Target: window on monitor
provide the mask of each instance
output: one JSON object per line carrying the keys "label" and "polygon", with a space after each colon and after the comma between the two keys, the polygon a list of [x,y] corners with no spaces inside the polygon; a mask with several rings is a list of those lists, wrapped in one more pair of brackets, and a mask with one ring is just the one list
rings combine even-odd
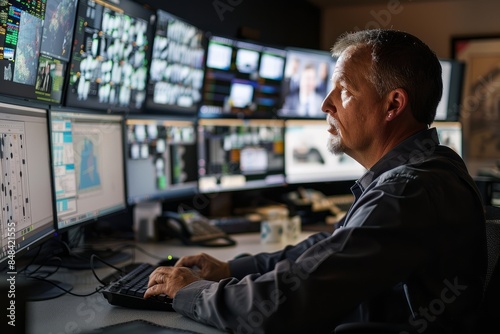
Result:
{"label": "window on monitor", "polygon": [[127,200],[130,205],[146,201],[180,198],[185,196],[194,195],[197,189],[197,161],[196,130],[194,120],[170,117],[146,116],[141,117],[131,116],[126,119],[126,140]]}
{"label": "window on monitor", "polygon": [[280,120],[204,119],[200,119],[198,127],[198,147],[199,151],[198,162],[199,188],[200,192],[209,192],[261,188],[279,186],[284,184],[284,122]]}
{"label": "window on monitor", "polygon": [[328,126],[324,120],[286,120],[285,131],[285,170],[286,180],[288,184],[309,183],[348,180],[354,180],[363,175],[366,170],[357,162],[346,154],[336,155],[329,152],[327,146],[328,134],[327,130]]}
{"label": "window on monitor", "polygon": [[199,114],[202,118],[217,117],[275,118],[281,101],[281,90],[286,52],[281,49],[217,36],[213,36],[209,39],[205,67],[205,79],[203,91],[203,100]]}

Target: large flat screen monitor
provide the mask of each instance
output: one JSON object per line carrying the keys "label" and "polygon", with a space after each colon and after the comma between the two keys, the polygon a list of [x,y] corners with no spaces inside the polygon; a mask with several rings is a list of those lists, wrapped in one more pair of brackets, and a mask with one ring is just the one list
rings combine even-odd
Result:
{"label": "large flat screen monitor", "polygon": [[49,137],[48,133],[47,111],[39,109],[16,106],[0,103],[0,167],[2,187],[0,198],[2,210],[0,222],[0,264],[8,263],[8,272],[16,272],[16,262],[21,260],[19,255],[53,236],[55,231],[54,216],[54,206],[52,192]]}
{"label": "large flat screen monitor", "polygon": [[331,79],[335,65],[335,60],[328,51],[305,49],[287,49],[285,72],[282,88],[282,103],[278,112],[279,116],[287,118],[325,118],[325,114],[321,110],[321,106],[324,99],[331,89]]}
{"label": "large flat screen monitor", "polygon": [[218,36],[213,36],[209,39],[206,60],[205,81],[203,91],[203,99],[199,115],[204,118],[213,117],[275,118],[281,102],[281,84],[283,77],[286,53],[283,49],[265,46],[259,44],[241,41]]}
{"label": "large flat screen monitor", "polygon": [[147,76],[149,65],[148,61],[153,37],[153,12],[130,0],[118,0],[108,1],[98,0],[88,1],[84,0],[79,2],[73,45],[65,105],[71,107],[81,107],[87,109],[117,111],[141,111],[146,97]]}
{"label": "large flat screen monitor", "polygon": [[196,114],[201,101],[204,72],[206,37],[203,31],[191,24],[163,10],[158,10],[156,14],[156,27],[153,44],[147,92],[146,107],[150,110],[157,110],[171,113]]}
{"label": "large flat screen monitor", "polygon": [[11,0],[2,2],[0,6],[0,78],[1,94],[7,95],[28,100],[38,101],[50,104],[62,104],[65,74],[67,70],[72,42],[77,4],[77,0],[61,0],[29,1]]}
{"label": "large flat screen monitor", "polygon": [[145,117],[130,117],[126,119],[126,142],[127,198],[130,205],[146,201],[171,199],[194,195],[197,190],[197,151],[195,120],[160,117]]}
{"label": "large flat screen monitor", "polygon": [[126,209],[125,190],[123,135],[123,116],[69,111],[61,111],[52,110],[50,114],[53,160],[53,172],[54,176],[57,217],[57,225],[59,230],[64,230],[71,227],[95,221],[104,216],[121,211]]}
{"label": "large flat screen monitor", "polygon": [[211,192],[261,188],[281,186],[285,184],[284,171],[284,121],[278,120],[204,119],[200,119],[198,127],[198,146],[199,150],[198,161],[199,189],[203,193]]}
{"label": "large flat screen monitor", "polygon": [[441,100],[437,107],[435,120],[440,121],[459,121],[461,100],[463,85],[463,81],[465,65],[463,62],[451,59],[439,59],[442,69],[443,91]]}
{"label": "large flat screen monitor", "polygon": [[348,180],[355,180],[364,174],[366,170],[357,162],[345,154],[338,155],[334,155],[328,151],[327,145],[328,135],[328,125],[325,120],[287,120],[285,128],[285,168],[286,180],[289,184],[322,182]]}

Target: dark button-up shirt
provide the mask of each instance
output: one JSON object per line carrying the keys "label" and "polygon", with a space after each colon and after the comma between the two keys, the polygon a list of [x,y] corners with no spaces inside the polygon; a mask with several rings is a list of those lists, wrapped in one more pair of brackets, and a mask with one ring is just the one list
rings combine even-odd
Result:
{"label": "dark button-up shirt", "polygon": [[409,324],[420,333],[468,333],[474,321],[482,292],[482,280],[485,270],[484,216],[480,196],[462,160],[453,150],[439,144],[436,129],[429,129],[409,137],[388,153],[358,180],[352,188],[355,200],[339,227],[332,233],[318,233],[296,245],[274,253],[263,253],[229,262],[233,277],[216,282],[202,281],[195,282],[180,290],[175,297],[173,306],[176,311],[196,320],[225,330],[242,333],[328,333],[340,323],[351,321],[372,321]]}

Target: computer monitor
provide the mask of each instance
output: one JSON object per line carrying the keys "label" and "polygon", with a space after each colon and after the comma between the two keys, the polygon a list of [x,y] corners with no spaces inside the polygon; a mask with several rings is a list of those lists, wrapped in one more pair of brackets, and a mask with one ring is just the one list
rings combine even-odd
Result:
{"label": "computer monitor", "polygon": [[283,49],[266,46],[252,42],[248,42],[217,36],[211,36],[208,42],[205,70],[205,79],[203,91],[203,100],[199,114],[203,118],[217,117],[226,118],[232,117],[259,118],[275,118],[281,102],[281,84],[283,77],[286,53]]}
{"label": "computer monitor", "polygon": [[146,88],[150,54],[153,35],[153,24],[154,12],[130,0],[116,0],[110,1],[95,0],[79,2],[76,18],[76,27],[74,36],[65,106],[107,111],[141,111],[146,97]]}
{"label": "computer monitor", "polygon": [[463,139],[462,124],[459,122],[446,122],[438,121],[433,123],[432,122],[432,127],[435,127],[438,133],[439,140],[442,145],[448,146],[454,150],[458,154],[464,159],[463,144]]}
{"label": "computer monitor", "polygon": [[122,211],[126,209],[125,190],[123,135],[123,116],[105,114],[70,111],[61,109],[50,111],[54,179],[55,189],[55,199],[57,215],[57,228],[61,231],[90,222],[96,221],[104,216]]}
{"label": "computer monitor", "polygon": [[169,117],[147,116],[140,117],[131,116],[126,119],[126,148],[127,200],[129,205],[143,202],[179,198],[195,195],[197,189],[197,149],[195,120]]}
{"label": "computer monitor", "polygon": [[0,79],[1,93],[12,97],[52,104],[61,104],[62,100],[65,75],[67,70],[74,29],[77,0],[52,0],[32,2],[15,0],[17,1],[3,1],[0,10],[2,26],[0,30]]}
{"label": "computer monitor", "polygon": [[[29,275],[17,275],[22,270],[23,256],[29,251],[38,247],[55,235],[55,221],[52,185],[48,119],[47,110],[29,107],[0,103],[0,166],[2,189],[0,199],[2,210],[0,222],[0,268],[7,268],[1,271],[9,275],[16,275],[16,282],[20,288],[21,283],[29,279]],[[65,292],[50,283],[32,279],[27,296],[30,300],[37,300],[57,297]],[[52,282],[69,291],[71,286],[58,282]]]}
{"label": "computer monitor", "polygon": [[230,119],[200,119],[198,126],[198,161],[199,191],[203,193],[282,186],[285,182],[284,171],[284,122],[280,120],[252,120]]}
{"label": "computer monitor", "polygon": [[328,125],[325,120],[286,120],[285,127],[285,168],[286,182],[290,184],[323,182],[349,180],[355,180],[363,175],[367,171],[360,164],[346,154],[336,155],[330,153],[327,147],[328,135]]}
{"label": "computer monitor", "polygon": [[335,60],[328,51],[305,49],[296,49],[288,48],[287,52],[284,78],[282,88],[282,104],[280,105],[279,116],[287,118],[325,118],[325,114],[321,110],[321,106],[324,99],[331,89],[331,79],[335,65]]}
{"label": "computer monitor", "polygon": [[147,92],[146,104],[147,110],[157,110],[172,113],[191,114],[195,116],[201,101],[204,72],[206,37],[203,31],[191,24],[163,10],[156,10],[156,27],[153,44]]}
{"label": "computer monitor", "polygon": [[465,64],[457,60],[449,59],[439,59],[442,69],[443,91],[441,100],[437,107],[435,119],[437,121],[459,121],[460,110]]}

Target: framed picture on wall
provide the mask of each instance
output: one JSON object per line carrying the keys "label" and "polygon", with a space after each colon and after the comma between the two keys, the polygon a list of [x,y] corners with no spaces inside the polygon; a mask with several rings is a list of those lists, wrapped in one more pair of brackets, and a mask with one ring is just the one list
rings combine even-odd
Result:
{"label": "framed picture on wall", "polygon": [[461,110],[460,112],[464,135],[467,139],[464,143],[467,160],[473,161],[481,165],[483,161],[500,161],[500,34],[496,35],[452,37],[452,57],[465,63],[465,71]]}

